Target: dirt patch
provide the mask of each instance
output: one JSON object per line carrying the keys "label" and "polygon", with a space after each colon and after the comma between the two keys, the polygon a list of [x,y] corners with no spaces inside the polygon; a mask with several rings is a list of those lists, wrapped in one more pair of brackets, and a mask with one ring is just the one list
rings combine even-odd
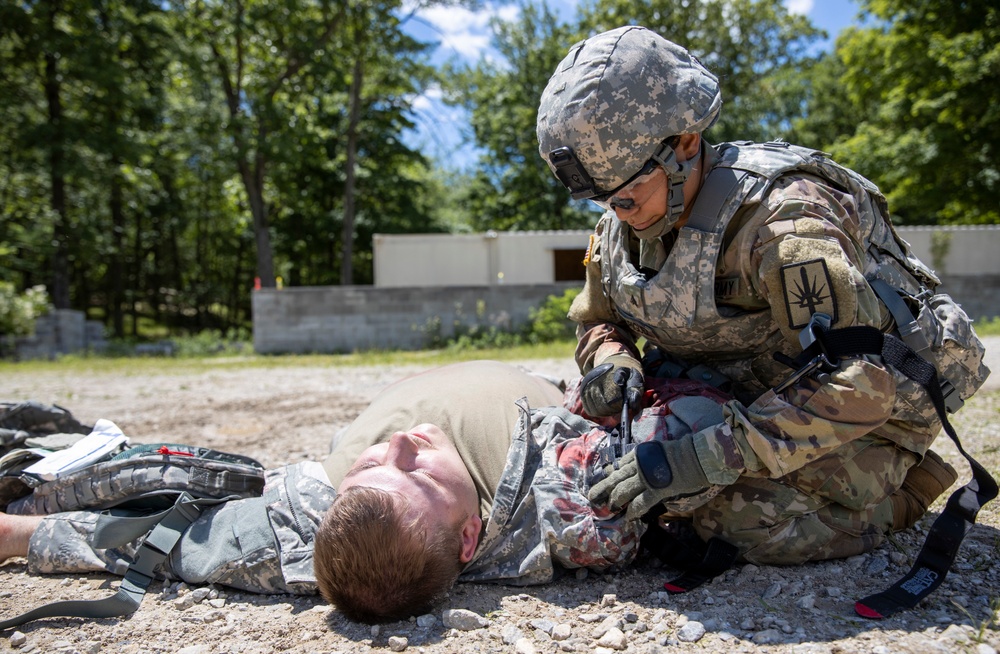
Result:
{"label": "dirt patch", "polygon": [[[398,648],[426,653],[608,651],[779,652],[783,654],[971,652],[988,654],[1000,646],[1000,635],[993,624],[1000,592],[1000,509],[988,504],[962,548],[955,569],[931,600],[912,612],[879,623],[854,616],[853,600],[886,587],[908,569],[936,512],[874,552],[847,560],[785,568],[738,566],[710,584],[687,595],[669,596],[662,584],[676,573],[647,559],[619,575],[572,574],[548,586],[527,588],[477,584],[459,585],[435,616],[373,628],[350,623],[319,599],[284,596],[261,597],[220,588],[202,601],[182,609],[185,590],[157,583],[137,613],[128,619],[50,620],[24,627],[15,639],[6,631],[0,649],[27,652],[184,652],[194,654],[221,652],[360,652]],[[210,372],[123,377],[108,373],[18,372],[0,379],[0,399],[34,399],[64,406],[85,422],[110,418],[138,442],[173,440],[245,453],[272,467],[309,458],[321,459],[333,434],[351,420],[382,386],[423,368],[416,366],[337,368],[303,365],[240,369],[222,364]],[[118,585],[111,575],[40,577],[26,575],[23,559],[0,565],[0,616],[6,617],[56,599],[105,597]],[[1000,468],[1000,391],[977,394],[955,421],[965,445],[995,475]],[[444,609],[466,609],[484,617],[488,626],[464,632],[442,624]],[[568,379],[576,370],[569,360],[539,360],[520,363],[535,370]],[[967,477],[968,466],[946,438],[935,447]]]}

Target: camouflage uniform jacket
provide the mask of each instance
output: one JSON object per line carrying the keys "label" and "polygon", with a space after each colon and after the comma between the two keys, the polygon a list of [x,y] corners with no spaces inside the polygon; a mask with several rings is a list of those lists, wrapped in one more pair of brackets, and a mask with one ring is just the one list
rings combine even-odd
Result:
{"label": "camouflage uniform jacket", "polygon": [[[591,486],[603,478],[605,466],[614,461],[615,432],[564,408],[530,409],[522,404],[522,421],[512,441],[506,466],[495,495],[493,510],[475,555],[459,579],[465,581],[494,581],[522,585],[544,583],[553,579],[559,569],[589,568],[600,572],[630,563],[637,553],[645,522],[627,520],[624,511],[614,513],[605,506],[595,506],[586,498]],[[647,393],[647,407],[632,423],[633,443],[683,437],[721,419],[720,405],[727,396],[701,383],[689,380],[658,380]],[[566,405],[578,409],[578,379],[567,393]]]}
{"label": "camouflage uniform jacket", "polygon": [[[486,529],[473,560],[466,566],[460,580],[532,584],[550,581],[559,567],[605,570],[627,564],[635,557],[645,525],[602,507],[592,507],[586,497],[591,485],[602,478],[604,466],[611,461],[612,431],[561,407],[530,409],[522,399],[519,420]],[[257,593],[316,594],[312,552],[315,530],[336,494],[316,462],[305,462],[269,471],[263,497],[235,500],[208,510],[190,526],[166,563],[165,574],[192,583],[218,583]],[[75,573],[104,570],[123,575],[135,551],[136,542],[122,549],[97,550],[91,546],[97,511],[77,511],[48,516],[34,533],[29,548],[29,569],[36,573]],[[691,380],[673,380],[649,391],[649,407],[632,423],[635,442],[679,437],[718,421],[723,394]]]}
{"label": "camouflage uniform jacket", "polygon": [[[705,177],[687,223],[672,235],[675,241],[662,251],[649,277],[634,263],[649,244],[642,242],[610,211],[599,222],[588,253],[586,286],[571,308],[570,316],[578,325],[577,361],[584,373],[614,354],[638,355],[636,340],[640,335],[686,366],[706,364],[732,379],[735,399],[725,405],[725,421],[693,437],[699,460],[710,483],[726,485],[745,475],[778,479],[808,494],[820,495],[856,510],[876,505],[901,484],[906,468],[926,451],[940,427],[932,405],[921,388],[874,357],[844,358],[825,384],[808,377],[779,394],[771,390],[793,371],[773,359],[775,351],[794,357],[802,351],[797,337],[813,312],[832,315],[834,328],[856,325],[892,328],[891,319],[865,278],[873,265],[866,241],[905,253],[906,245],[890,230],[881,193],[866,179],[834,164],[810,167],[785,161],[826,161],[819,152],[804,158],[780,144],[703,146]],[[716,169],[731,169],[733,182],[723,190],[706,188]],[[706,211],[700,200],[712,193],[724,195],[717,212]],[[905,465],[898,465],[898,448],[911,453]]]}

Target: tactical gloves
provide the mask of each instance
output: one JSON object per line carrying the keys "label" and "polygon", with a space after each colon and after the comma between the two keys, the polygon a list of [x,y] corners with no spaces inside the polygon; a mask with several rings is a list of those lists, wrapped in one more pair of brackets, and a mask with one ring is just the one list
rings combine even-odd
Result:
{"label": "tactical gloves", "polygon": [[638,411],[644,389],[644,381],[640,363],[629,355],[613,355],[600,365],[596,366],[583,377],[581,384],[581,398],[584,411],[591,416],[597,417],[614,415],[621,412],[623,399],[622,386],[624,384],[624,395],[631,411]]}
{"label": "tactical gloves", "polygon": [[627,520],[638,520],[662,501],[695,494],[707,488],[711,485],[702,469],[695,450],[692,438],[688,436],[678,440],[645,442],[640,444],[622,459],[618,469],[610,471],[607,477],[592,487],[588,497],[592,503],[607,503],[614,511],[628,503]]}

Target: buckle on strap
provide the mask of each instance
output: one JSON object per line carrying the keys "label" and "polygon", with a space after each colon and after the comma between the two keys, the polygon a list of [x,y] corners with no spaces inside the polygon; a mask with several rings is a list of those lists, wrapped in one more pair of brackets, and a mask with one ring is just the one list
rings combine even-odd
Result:
{"label": "buckle on strap", "polygon": [[[917,322],[911,311],[904,301],[899,292],[882,279],[878,277],[868,280],[869,285],[889,311],[893,318],[901,338],[918,354],[930,348],[931,344]],[[918,295],[917,300],[924,299]]]}
{"label": "buckle on strap", "polygon": [[956,388],[952,382],[946,379],[939,377],[942,395],[947,413],[955,413],[964,406],[964,401],[960,396]]}

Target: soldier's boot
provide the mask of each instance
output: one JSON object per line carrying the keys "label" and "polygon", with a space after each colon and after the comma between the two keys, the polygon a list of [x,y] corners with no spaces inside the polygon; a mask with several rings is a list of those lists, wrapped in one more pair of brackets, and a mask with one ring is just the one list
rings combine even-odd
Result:
{"label": "soldier's boot", "polygon": [[901,487],[890,496],[893,510],[893,531],[903,530],[913,526],[926,512],[930,505],[956,481],[958,476],[954,468],[933,451],[929,449],[921,463],[909,469]]}

